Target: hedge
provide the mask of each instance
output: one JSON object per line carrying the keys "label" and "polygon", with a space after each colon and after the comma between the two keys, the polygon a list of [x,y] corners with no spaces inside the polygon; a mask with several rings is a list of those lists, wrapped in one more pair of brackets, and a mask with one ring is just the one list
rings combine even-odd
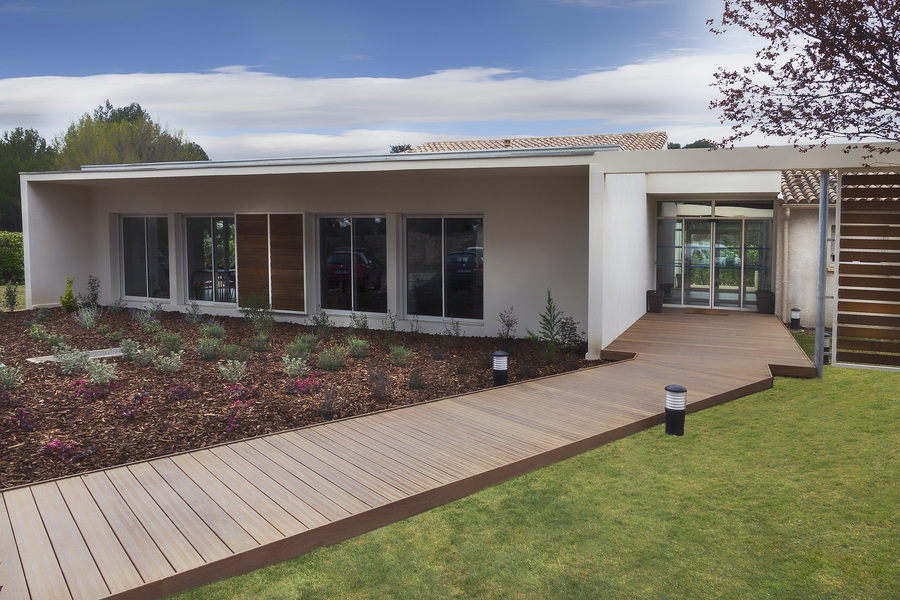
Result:
{"label": "hedge", "polygon": [[23,234],[20,232],[0,232],[0,283],[4,283],[9,280],[11,280],[18,284],[24,284],[24,257]]}

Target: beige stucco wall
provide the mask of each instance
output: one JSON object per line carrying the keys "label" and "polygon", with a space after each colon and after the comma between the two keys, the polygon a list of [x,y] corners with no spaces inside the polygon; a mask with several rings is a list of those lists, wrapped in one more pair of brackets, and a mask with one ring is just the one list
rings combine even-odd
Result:
{"label": "beige stucco wall", "polygon": [[[80,223],[71,229],[91,232],[89,247],[82,247],[79,260],[56,257],[52,274],[33,274],[31,306],[57,304],[65,274],[74,274],[83,285],[89,273],[101,277],[103,302],[121,295],[116,215],[168,215],[169,219],[170,251],[171,309],[184,310],[181,220],[186,215],[249,212],[301,212],[305,214],[306,282],[307,311],[314,311],[317,298],[315,220],[316,215],[387,215],[388,230],[389,310],[403,315],[405,294],[400,285],[403,263],[403,217],[419,215],[484,215],[485,236],[484,322],[463,322],[467,335],[495,335],[499,312],[513,306],[519,319],[518,335],[538,328],[538,314],[544,308],[548,286],[559,308],[585,326],[587,321],[588,209],[587,167],[527,169],[490,169],[461,172],[419,171],[408,172],[330,173],[196,178],[176,180],[151,178],[101,182],[86,186],[63,185],[58,198],[42,198],[36,183],[30,187],[29,204],[42,222],[54,224],[46,230],[63,230],[62,223]],[[33,264],[45,265],[75,238],[84,244],[89,240],[79,233],[60,239],[55,235],[29,237],[29,247],[43,249]],[[423,318],[419,320],[423,331],[438,332],[444,328],[442,321]],[[205,307],[206,312],[228,314],[228,309]],[[346,316],[336,312],[333,318],[339,323],[347,322]],[[375,327],[381,321],[376,317],[370,320]]]}
{"label": "beige stucco wall", "polygon": [[[819,219],[817,206],[792,206],[788,212],[786,208],[780,208],[776,227],[778,236],[777,287],[776,291],[778,300],[776,304],[776,312],[786,324],[790,322],[792,308],[799,308],[801,312],[801,325],[805,327],[814,327],[816,323]],[[830,266],[826,275],[826,296],[834,296],[836,292],[834,270]],[[832,327],[834,303],[832,299],[826,298],[825,307],[825,326]],[[829,211],[828,235],[831,236],[831,228],[835,221],[835,212],[833,208]],[[787,221],[788,238],[786,260],[784,260],[784,241],[785,221]],[[828,242],[829,261],[832,243]]]}

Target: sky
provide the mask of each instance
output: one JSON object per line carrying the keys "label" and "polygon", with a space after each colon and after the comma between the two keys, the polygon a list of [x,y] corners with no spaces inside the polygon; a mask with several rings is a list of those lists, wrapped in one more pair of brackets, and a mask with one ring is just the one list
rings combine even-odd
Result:
{"label": "sky", "polygon": [[666,131],[670,141],[686,144],[701,138],[720,140],[730,131],[707,106],[716,96],[712,74],[720,67],[737,67],[751,62],[756,47],[741,34],[713,35],[705,21],[721,16],[723,0],[286,0],[282,1],[130,0],[0,0],[0,132],[20,127],[36,129],[49,141],[108,99],[116,107],[138,102],[153,118],[202,146],[213,160],[383,154],[394,144],[477,138]]}

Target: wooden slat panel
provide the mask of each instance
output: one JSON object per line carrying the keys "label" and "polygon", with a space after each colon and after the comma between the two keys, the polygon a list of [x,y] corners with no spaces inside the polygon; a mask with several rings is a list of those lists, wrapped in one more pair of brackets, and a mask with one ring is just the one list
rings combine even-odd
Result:
{"label": "wooden slat panel", "polygon": [[851,312],[871,314],[885,314],[892,315],[896,314],[900,315],[900,304],[850,302],[838,301],[838,310],[842,312]]}
{"label": "wooden slat panel", "polygon": [[[301,311],[305,310],[303,235],[303,214],[273,216],[271,231],[273,252],[271,258],[273,300],[272,304],[274,309],[281,310]],[[287,291],[288,295],[283,294]]]}
{"label": "wooden slat panel", "polygon": [[879,188],[851,188],[843,187],[841,193],[842,199],[851,200],[856,198],[863,199],[895,199],[900,198],[900,187],[888,188],[889,187]]}
{"label": "wooden slat panel", "polygon": [[861,251],[855,251],[841,250],[838,257],[839,263],[852,262],[879,263],[900,263],[900,252]]}
{"label": "wooden slat panel", "polygon": [[15,537],[9,520],[3,495],[0,493],[0,585],[4,586],[2,592],[9,598],[28,598],[29,594],[27,584],[20,560]]}
{"label": "wooden slat panel", "polygon": [[859,364],[885,366],[900,367],[900,356],[895,355],[846,352],[839,351],[835,354],[838,362],[854,363]]}
{"label": "wooden slat panel", "polygon": [[269,292],[268,255],[268,215],[248,214],[237,214],[236,219],[236,243],[238,294],[239,301],[243,301],[252,294],[260,296],[266,303],[270,302]]}
{"label": "wooden slat panel", "polygon": [[894,224],[900,224],[900,213],[884,213],[862,212],[841,212],[841,224],[879,224],[883,225]]}
{"label": "wooden slat panel", "polygon": [[854,299],[887,302],[900,302],[900,290],[883,290],[861,289],[845,287],[840,289],[840,298],[843,300],[849,300]]}
{"label": "wooden slat panel", "polygon": [[900,236],[900,227],[885,225],[857,225],[842,225],[840,231],[841,237],[893,237]]}
{"label": "wooden slat panel", "polygon": [[886,250],[900,250],[900,238],[896,239],[887,239],[841,238],[840,243],[841,249],[859,250],[863,249]]}
{"label": "wooden slat panel", "polygon": [[[848,339],[840,337],[837,344],[837,348],[841,350],[852,350],[866,352],[900,354],[900,343],[854,339]],[[847,332],[842,332],[842,336]]]}
{"label": "wooden slat panel", "polygon": [[893,173],[889,173],[871,172],[873,173],[855,174],[846,174],[841,177],[842,186],[879,185],[895,185],[900,186],[900,174]]}
{"label": "wooden slat panel", "polygon": [[30,487],[4,492],[4,497],[22,565],[32,599],[52,599],[67,600],[72,598],[36,505]]}
{"label": "wooden slat panel", "polygon": [[836,331],[836,337],[853,337],[884,340],[900,340],[900,329],[870,328],[846,326],[847,325],[839,325]]}
{"label": "wooden slat panel", "polygon": [[838,313],[838,323],[852,325],[864,325],[889,328],[889,327],[900,328],[900,317],[868,315],[857,315]]}
{"label": "wooden slat panel", "polygon": [[871,201],[863,200],[844,200],[841,207],[842,212],[847,211],[862,213],[871,213],[900,212],[900,201],[890,200],[875,200]]}
{"label": "wooden slat panel", "polygon": [[900,265],[869,265],[849,263],[841,263],[839,269],[841,274],[856,275],[870,275],[894,277],[900,277]]}
{"label": "wooden slat panel", "polygon": [[900,278],[876,277],[863,277],[847,276],[841,275],[839,278],[839,285],[843,288],[865,288],[888,289],[900,289]]}

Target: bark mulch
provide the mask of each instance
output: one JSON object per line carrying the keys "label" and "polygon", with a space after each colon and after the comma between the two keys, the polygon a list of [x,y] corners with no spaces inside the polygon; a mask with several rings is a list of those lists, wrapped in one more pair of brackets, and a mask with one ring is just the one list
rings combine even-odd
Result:
{"label": "bark mulch", "polygon": [[[316,332],[311,326],[277,322],[272,332],[272,350],[252,353],[247,363],[247,376],[237,384],[224,381],[216,360],[206,360],[198,353],[199,325],[187,323],[183,313],[163,313],[157,318],[165,331],[181,334],[185,344],[181,370],[171,374],[121,358],[103,359],[115,365],[116,380],[108,388],[92,386],[85,376],[64,376],[58,363],[33,364],[25,359],[52,354],[45,342],[30,339],[31,323],[42,324],[50,334],[64,335],[68,345],[83,351],[120,346],[108,337],[117,332],[146,346],[159,346],[154,333],[144,330],[128,310],[114,314],[104,311],[93,329],[84,328],[60,309],[9,312],[0,323],[0,362],[21,370],[20,386],[0,393],[0,489],[175,453],[485,388],[492,386],[491,352],[500,349],[498,338],[455,337],[399,331],[392,335],[379,329],[357,330],[336,329],[321,337],[309,361],[306,390],[288,389],[292,381],[283,371],[284,348],[299,334]],[[531,341],[516,339],[508,341],[510,383],[593,365],[599,362],[578,359],[584,354],[561,354],[554,364],[544,364]],[[370,343],[366,358],[347,358],[342,368],[327,372],[317,366],[318,357],[329,348],[346,346],[347,335],[356,335]],[[217,317],[226,330],[225,341],[245,347],[255,330],[242,318]],[[396,366],[390,361],[389,343],[401,345],[415,352],[406,366]]]}

